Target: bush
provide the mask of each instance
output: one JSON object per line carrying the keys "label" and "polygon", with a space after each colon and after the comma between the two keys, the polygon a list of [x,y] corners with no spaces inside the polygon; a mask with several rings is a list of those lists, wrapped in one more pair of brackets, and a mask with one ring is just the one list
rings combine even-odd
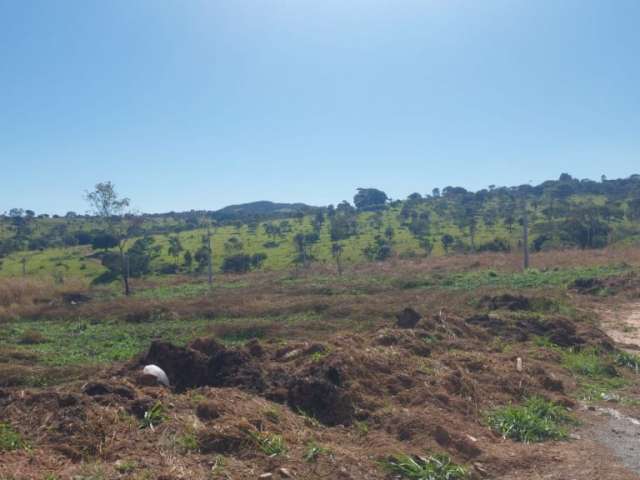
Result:
{"label": "bush", "polygon": [[427,457],[414,457],[406,455],[401,455],[393,456],[382,464],[390,472],[399,476],[399,478],[404,478],[412,480],[460,480],[468,477],[465,468],[452,462],[448,455],[441,454]]}
{"label": "bush", "polygon": [[507,438],[526,443],[539,442],[547,440],[556,440],[566,438],[567,434],[562,425],[574,422],[564,408],[539,397],[531,397],[522,406],[507,406],[497,409],[489,415],[489,424],[491,428]]}
{"label": "bush", "polygon": [[509,242],[505,239],[498,238],[494,238],[492,241],[479,245],[477,249],[478,252],[511,252],[511,246]]}
{"label": "bush", "polygon": [[267,256],[263,253],[258,253],[254,255],[238,254],[226,257],[223,261],[222,271],[226,273],[245,273],[253,269],[260,268]]}

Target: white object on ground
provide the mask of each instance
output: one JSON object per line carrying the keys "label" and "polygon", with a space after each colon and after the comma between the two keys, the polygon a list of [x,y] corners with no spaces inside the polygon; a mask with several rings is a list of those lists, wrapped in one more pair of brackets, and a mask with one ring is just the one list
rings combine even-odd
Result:
{"label": "white object on ground", "polygon": [[151,364],[144,367],[143,374],[151,375],[155,377],[158,382],[168,387],[171,386],[167,375],[161,368],[156,365]]}

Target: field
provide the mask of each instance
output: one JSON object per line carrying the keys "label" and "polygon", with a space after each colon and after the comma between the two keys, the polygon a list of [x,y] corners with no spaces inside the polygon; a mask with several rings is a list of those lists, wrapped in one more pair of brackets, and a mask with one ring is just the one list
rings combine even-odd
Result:
{"label": "field", "polygon": [[[533,269],[522,273],[519,255],[490,253],[351,264],[340,277],[331,264],[315,264],[311,268],[217,275],[212,289],[198,277],[177,275],[137,279],[134,295],[124,299],[113,286],[88,287],[85,278],[71,278],[60,284],[43,275],[0,279],[0,479],[208,478],[212,479],[287,478],[401,479],[490,478],[495,479],[638,478],[633,462],[634,424],[625,424],[622,436],[607,438],[613,422],[640,414],[639,359],[634,353],[635,326],[627,322],[640,296],[640,250],[632,246],[590,251],[567,250],[533,254]],[[167,372],[173,388],[152,385],[139,372],[146,363],[157,363]]]}

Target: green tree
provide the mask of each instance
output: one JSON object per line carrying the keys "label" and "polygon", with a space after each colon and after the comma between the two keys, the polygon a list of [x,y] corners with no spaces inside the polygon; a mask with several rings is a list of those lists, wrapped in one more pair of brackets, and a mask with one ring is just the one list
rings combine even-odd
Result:
{"label": "green tree", "polygon": [[178,261],[180,255],[184,249],[181,242],[180,238],[176,235],[174,236],[170,236],[168,240],[169,242],[168,250],[168,254],[174,258],[175,265],[177,271],[178,267]]}

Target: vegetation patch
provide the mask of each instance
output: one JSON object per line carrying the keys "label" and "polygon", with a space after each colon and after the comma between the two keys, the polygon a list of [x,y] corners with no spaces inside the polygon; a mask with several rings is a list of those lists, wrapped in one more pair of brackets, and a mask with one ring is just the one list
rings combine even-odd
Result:
{"label": "vegetation patch", "polygon": [[498,408],[489,414],[488,421],[492,429],[507,438],[526,443],[540,442],[548,440],[558,440],[566,438],[567,434],[565,426],[574,422],[572,418],[564,408],[540,397],[531,397],[522,405],[510,405]]}
{"label": "vegetation patch", "polygon": [[249,431],[248,434],[257,447],[264,453],[269,456],[272,457],[278,456],[286,453],[287,449],[285,442],[282,436],[267,432],[258,432]]}
{"label": "vegetation patch", "polygon": [[416,480],[459,480],[469,478],[465,467],[455,464],[448,455],[439,454],[428,457],[420,457],[405,455],[395,455],[383,462],[385,469],[403,479]]}
{"label": "vegetation patch", "polygon": [[27,448],[28,444],[18,432],[8,423],[0,422],[0,452],[16,450],[20,449]]}

